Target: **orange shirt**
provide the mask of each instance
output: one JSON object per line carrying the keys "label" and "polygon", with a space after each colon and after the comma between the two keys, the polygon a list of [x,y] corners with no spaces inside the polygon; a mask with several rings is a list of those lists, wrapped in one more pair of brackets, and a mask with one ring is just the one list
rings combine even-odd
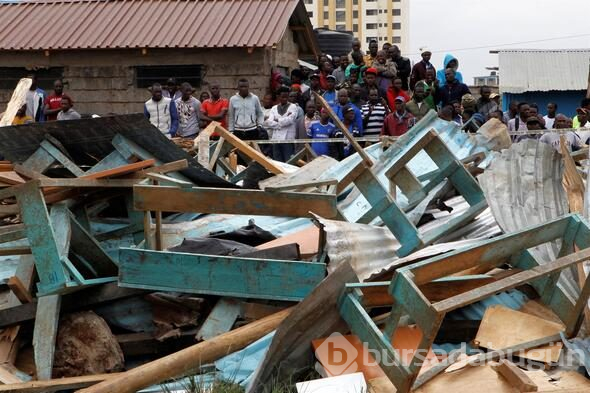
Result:
{"label": "orange shirt", "polygon": [[[211,98],[204,101],[201,106],[201,112],[207,116],[215,116],[221,113],[224,109],[227,111],[229,107],[229,101],[224,98],[220,98],[214,102]],[[220,122],[223,127],[227,129],[227,115]]]}

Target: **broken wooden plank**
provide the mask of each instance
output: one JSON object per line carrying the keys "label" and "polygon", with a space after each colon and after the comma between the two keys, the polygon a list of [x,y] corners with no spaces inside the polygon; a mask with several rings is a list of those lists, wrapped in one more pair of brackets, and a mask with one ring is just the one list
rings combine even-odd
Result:
{"label": "broken wooden plank", "polygon": [[179,160],[159,165],[144,169],[131,175],[132,177],[136,177],[143,178],[146,174],[151,173],[158,173],[163,174],[182,170],[188,168],[188,161],[185,159]]}
{"label": "broken wooden plank", "polygon": [[43,178],[50,178],[42,174],[24,166],[20,164],[15,164],[14,167],[14,171],[20,175],[33,180]]}
{"label": "broken wooden plank", "polygon": [[281,167],[268,158],[245,142],[240,139],[221,126],[220,123],[212,122],[206,129],[213,128],[224,140],[226,142],[237,148],[240,152],[244,153],[247,157],[257,162],[270,172],[274,174],[279,174],[284,172]]}
{"label": "broken wooden plank", "polygon": [[172,177],[161,174],[155,173],[146,173],[144,176],[159,183],[163,182],[164,183],[169,184],[183,188],[190,188],[195,186],[195,184],[191,182],[186,181],[177,179]]}
{"label": "broken wooden plank", "polygon": [[527,374],[511,362],[505,359],[501,359],[498,363],[491,365],[493,370],[497,372],[501,375],[513,386],[520,392],[534,392],[538,391],[538,386],[526,375]]}
{"label": "broken wooden plank", "polygon": [[134,190],[134,206],[135,210],[173,212],[191,212],[225,214],[262,215],[289,217],[306,217],[311,212],[327,218],[335,217],[337,212],[335,195],[285,192],[281,193],[269,193],[257,190],[227,189],[196,187],[184,189],[176,187],[135,185]]}
{"label": "broken wooden plank", "polygon": [[195,365],[210,363],[226,355],[237,351],[243,348],[274,330],[292,312],[291,308],[223,334],[212,339],[195,345],[178,352],[140,366],[118,375],[107,379],[103,382],[96,385],[79,391],[78,393],[133,393],[148,386],[159,383],[165,380],[185,375],[187,373],[194,370]]}
{"label": "broken wooden plank", "polygon": [[140,181],[137,179],[96,179],[74,178],[42,178],[38,180],[41,187],[62,188],[60,187],[74,188],[78,187],[89,188],[93,187],[98,188],[131,188]]}
{"label": "broken wooden plank", "polygon": [[24,382],[21,378],[17,377],[13,372],[12,373],[8,366],[4,364],[0,364],[0,382],[3,384],[15,384],[22,383]]}
{"label": "broken wooden plank", "polygon": [[38,304],[33,336],[33,343],[37,376],[38,380],[47,380],[51,379],[53,366],[55,346],[57,336],[61,299],[61,295],[50,295],[48,296],[43,296],[38,299]]}
{"label": "broken wooden plank", "polygon": [[23,283],[17,276],[9,277],[7,284],[12,292],[18,299],[22,304],[30,303],[33,302],[33,298],[29,291]]}
{"label": "broken wooden plank", "polygon": [[119,258],[119,285],[134,288],[237,297],[297,301],[304,299],[325,276],[325,264],[320,263],[246,258],[231,256],[217,256],[170,252],[164,252],[127,248],[121,248]]}
{"label": "broken wooden plank", "polygon": [[197,341],[208,340],[221,334],[230,331],[241,312],[241,305],[239,301],[229,298],[221,298],[214,307],[201,327],[198,332],[196,337]]}
{"label": "broken wooden plank", "polygon": [[43,381],[34,381],[8,384],[4,385],[0,385],[0,392],[37,393],[47,393],[61,391],[65,391],[73,389],[79,389],[87,387],[103,381],[108,378],[111,378],[119,375],[115,373],[113,374],[104,374],[75,377],[54,379]]}

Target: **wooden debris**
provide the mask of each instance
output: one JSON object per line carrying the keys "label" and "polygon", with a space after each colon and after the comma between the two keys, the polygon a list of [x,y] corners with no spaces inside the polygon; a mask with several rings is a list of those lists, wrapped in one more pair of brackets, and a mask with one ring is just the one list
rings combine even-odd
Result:
{"label": "wooden debris", "polygon": [[515,365],[511,362],[505,359],[501,359],[497,364],[491,364],[492,369],[499,373],[501,375],[513,386],[520,392],[534,392],[538,391],[538,386],[527,376],[525,372],[520,369]]}

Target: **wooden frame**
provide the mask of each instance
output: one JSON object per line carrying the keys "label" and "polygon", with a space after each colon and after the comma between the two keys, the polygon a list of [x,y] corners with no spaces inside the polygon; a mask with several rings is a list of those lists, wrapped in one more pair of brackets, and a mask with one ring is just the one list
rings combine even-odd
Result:
{"label": "wooden frame", "polygon": [[[388,358],[381,366],[400,393],[408,393],[422,365],[413,360],[410,364],[403,364],[399,355],[393,348],[389,339],[396,329],[401,317],[407,314],[412,318],[424,333],[418,351],[426,351],[430,348],[446,314],[451,311],[473,303],[493,295],[528,283],[536,290],[545,304],[552,309],[565,325],[566,334],[570,337],[577,335],[582,321],[584,308],[590,295],[590,280],[586,280],[577,300],[573,300],[566,296],[557,283],[561,271],[590,258],[590,225],[581,216],[572,214],[541,225],[537,225],[515,233],[507,234],[465,249],[449,253],[398,269],[388,287],[394,302],[384,333],[379,330],[364,308],[363,289],[365,284],[347,285],[347,290],[340,300],[340,313],[356,335],[372,349],[378,350]],[[513,266],[517,273],[442,300],[430,301],[421,288],[431,282],[455,275],[474,271],[485,272],[507,263]],[[528,249],[554,240],[561,240],[562,245],[558,260],[540,265],[534,258]],[[575,252],[575,246],[582,251]]]}

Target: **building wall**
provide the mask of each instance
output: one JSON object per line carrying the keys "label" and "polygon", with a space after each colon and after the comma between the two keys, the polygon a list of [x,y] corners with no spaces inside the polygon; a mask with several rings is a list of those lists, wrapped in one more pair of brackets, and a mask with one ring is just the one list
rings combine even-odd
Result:
{"label": "building wall", "polygon": [[377,39],[379,46],[386,42],[398,44],[403,52],[408,52],[409,46],[409,0],[305,0],[305,4],[313,26],[317,28],[328,28],[333,30],[352,31],[355,37],[360,39],[366,51],[370,39]]}
{"label": "building wall", "polygon": [[[170,49],[148,50],[144,55],[140,49],[118,50],[54,51],[47,56],[42,52],[22,52],[4,53],[0,58],[0,67],[24,67],[31,69],[46,67],[64,67],[65,92],[72,96],[77,110],[83,113],[132,113],[142,111],[142,105],[150,96],[147,89],[135,87],[135,66],[162,65],[202,65],[205,84],[197,88],[197,93],[207,88],[206,83],[214,81],[219,83],[222,89],[222,93],[226,98],[235,93],[238,79],[243,78],[249,79],[251,89],[255,94],[263,95],[269,87],[272,62],[283,67],[296,67],[298,50],[290,30],[275,49],[256,48],[250,52],[246,48],[216,49]],[[0,108],[6,107],[13,90],[0,90]]]}
{"label": "building wall", "polygon": [[507,110],[507,109],[512,101],[535,103],[539,106],[539,110],[542,114],[546,114],[546,105],[550,102],[555,102],[558,106],[558,113],[562,113],[567,116],[572,117],[576,115],[576,110],[580,105],[581,100],[585,97],[586,91],[582,90],[577,91],[560,91],[538,92],[528,92],[521,94],[502,93],[502,100],[503,110]]}

